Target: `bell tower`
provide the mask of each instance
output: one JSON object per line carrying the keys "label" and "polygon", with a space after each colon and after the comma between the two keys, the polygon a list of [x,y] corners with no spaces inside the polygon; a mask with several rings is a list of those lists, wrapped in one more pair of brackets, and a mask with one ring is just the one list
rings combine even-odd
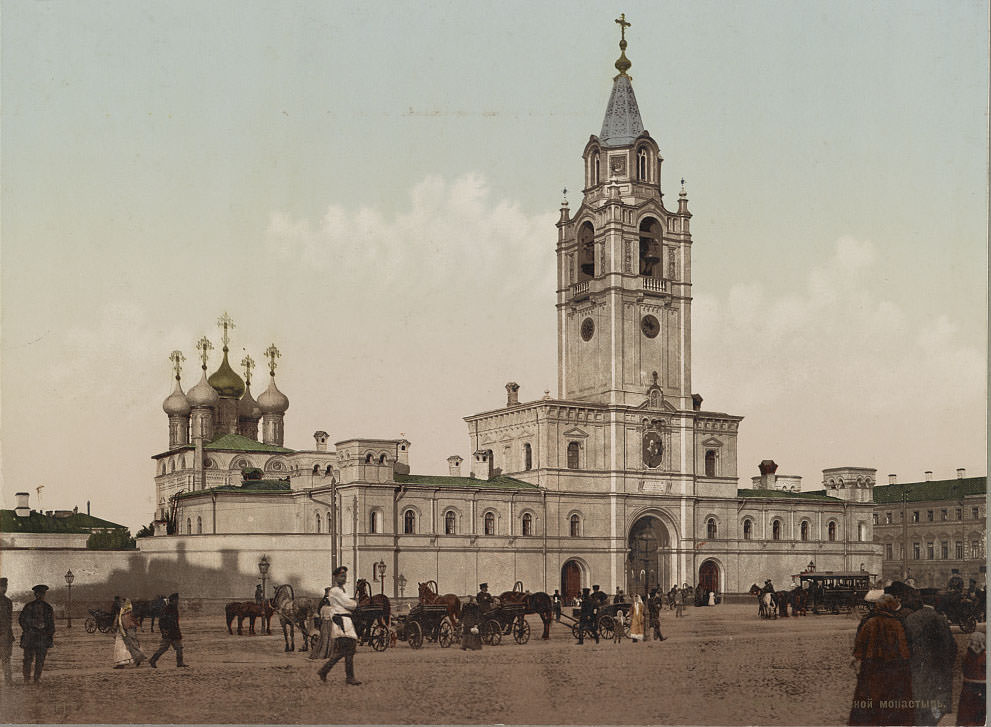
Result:
{"label": "bell tower", "polygon": [[616,21],[621,27],[620,56],[600,135],[592,134],[583,152],[585,182],[580,206],[572,216],[566,199],[562,204],[558,228],[558,386],[560,399],[632,406],[643,404],[649,388],[659,389],[663,400],[678,410],[691,410],[690,306],[691,300],[691,241],[686,193],[683,184],[675,211],[665,208],[661,184],[661,158],[657,142],[644,129],[628,71],[632,65],[625,55],[625,31],[630,25],[622,14]]}

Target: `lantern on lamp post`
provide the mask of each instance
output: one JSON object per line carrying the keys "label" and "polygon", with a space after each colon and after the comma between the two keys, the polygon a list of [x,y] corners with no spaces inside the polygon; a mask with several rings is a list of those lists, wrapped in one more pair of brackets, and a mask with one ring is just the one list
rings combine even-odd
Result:
{"label": "lantern on lamp post", "polygon": [[384,594],[384,582],[387,564],[382,560],[381,560],[373,565],[374,570],[373,575],[373,579],[380,581],[380,593]]}
{"label": "lantern on lamp post", "polygon": [[270,567],[270,563],[266,555],[263,555],[257,564],[262,581],[262,595],[263,601],[266,600],[266,586],[267,574]]}
{"label": "lantern on lamp post", "polygon": [[70,568],[64,576],[68,591],[66,612],[67,618],[67,628],[71,628],[72,624],[71,619],[71,587],[75,577]]}

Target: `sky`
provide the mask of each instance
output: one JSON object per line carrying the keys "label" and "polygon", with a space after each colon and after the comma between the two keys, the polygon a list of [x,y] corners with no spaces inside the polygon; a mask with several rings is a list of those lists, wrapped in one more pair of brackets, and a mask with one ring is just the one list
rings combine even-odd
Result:
{"label": "sky", "polygon": [[[136,529],[154,516],[153,455],[168,449],[168,426],[160,405],[172,389],[171,350],[184,351],[186,391],[200,378],[194,342],[205,334],[215,345],[210,372],[219,364],[218,316],[230,313],[232,365],[247,353],[260,363],[270,342],[280,347],[278,386],[289,398],[285,445],[310,449],[317,429],[339,441],[354,436],[410,439],[413,472],[445,474],[448,455],[470,456],[464,416],[504,405],[506,381],[519,382],[521,402],[556,394],[555,223],[565,187],[572,210],[580,204],[583,147],[600,129],[618,57],[618,15],[627,14],[630,70],[643,122],[664,156],[662,188],[673,201],[684,177],[693,219],[693,386],[710,410],[743,415],[738,444],[742,487],[766,458],[816,490],[824,467],[867,466],[905,481],[987,472],[988,2],[979,2],[484,2],[123,2],[5,0],[1,7],[0,304],[0,457],[3,507],[21,490],[46,509],[77,507]],[[260,366],[252,386],[256,397],[267,384]]]}

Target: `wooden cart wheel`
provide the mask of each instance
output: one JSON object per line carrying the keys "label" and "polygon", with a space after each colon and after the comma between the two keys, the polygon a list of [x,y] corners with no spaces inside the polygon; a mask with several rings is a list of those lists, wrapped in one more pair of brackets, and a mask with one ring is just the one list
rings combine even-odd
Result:
{"label": "wooden cart wheel", "polygon": [[601,638],[608,640],[614,639],[614,620],[610,615],[605,615],[599,618],[599,633]]}
{"label": "wooden cart wheel", "polygon": [[420,624],[414,620],[407,623],[407,640],[410,647],[414,649],[418,649],[422,647],[423,643],[423,633]]}
{"label": "wooden cart wheel", "polygon": [[369,629],[367,637],[367,641],[374,651],[383,651],[389,646],[389,633],[385,626],[378,624],[373,624]]}
{"label": "wooden cart wheel", "polygon": [[527,643],[530,637],[530,628],[524,616],[518,616],[516,620],[514,620],[512,629],[513,637],[517,644],[523,644]]}
{"label": "wooden cart wheel", "polygon": [[447,618],[444,618],[439,625],[438,634],[438,642],[442,648],[448,648],[454,640],[454,630],[450,622]]}
{"label": "wooden cart wheel", "polygon": [[482,633],[482,639],[484,644],[491,646],[499,645],[501,641],[502,628],[499,622],[493,619],[484,622]]}
{"label": "wooden cart wheel", "polygon": [[91,617],[88,617],[85,622],[85,628],[86,632],[91,634],[97,632],[97,625],[95,619]]}
{"label": "wooden cart wheel", "polygon": [[98,625],[99,631],[102,633],[108,633],[114,630],[112,622],[105,625]]}
{"label": "wooden cart wheel", "polygon": [[581,629],[580,622],[577,622],[572,625],[572,634],[575,639],[581,639]]}

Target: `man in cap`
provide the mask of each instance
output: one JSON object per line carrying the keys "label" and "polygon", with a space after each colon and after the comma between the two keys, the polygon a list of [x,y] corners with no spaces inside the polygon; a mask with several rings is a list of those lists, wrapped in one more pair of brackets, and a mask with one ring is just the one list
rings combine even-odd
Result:
{"label": "man in cap", "polygon": [[19,624],[22,629],[20,645],[23,650],[23,674],[25,683],[30,680],[33,666],[33,679],[36,684],[40,680],[47,651],[52,646],[55,629],[53,608],[44,601],[48,586],[41,584],[32,587],[36,599],[27,604],[19,615]]}
{"label": "man in cap", "polygon": [[6,595],[9,580],[4,576],[0,581],[0,666],[2,666],[4,683],[8,685],[13,685],[11,661],[13,639],[12,624],[12,602]]}
{"label": "man in cap", "polygon": [[166,604],[159,619],[159,629],[161,638],[158,650],[149,660],[149,665],[153,668],[157,668],[157,660],[171,647],[176,651],[176,664],[178,668],[189,667],[184,663],[181,631],[179,625],[179,614],[178,607],[179,593],[173,593],[168,596]]}
{"label": "man in cap", "polygon": [[476,596],[476,600],[482,614],[492,609],[493,597],[488,591],[488,583],[481,583],[479,586],[479,591]]}
{"label": "man in cap", "polygon": [[329,671],[341,658],[345,659],[346,683],[350,685],[360,685],[354,674],[354,657],[356,650],[357,637],[352,620],[352,611],[358,606],[357,602],[346,594],[344,587],[347,580],[347,567],[342,565],[332,572],[334,584],[327,594],[330,605],[332,624],[331,636],[335,639],[332,657],[324,663],[318,671],[319,678],[325,682]]}
{"label": "man in cap", "polygon": [[582,595],[579,622],[579,632],[578,645],[584,644],[584,634],[587,630],[595,640],[599,644],[598,622],[598,609],[599,603],[591,594],[587,587],[582,589]]}
{"label": "man in cap", "polygon": [[558,589],[555,590],[551,597],[555,621],[560,622],[562,603],[561,596]]}

